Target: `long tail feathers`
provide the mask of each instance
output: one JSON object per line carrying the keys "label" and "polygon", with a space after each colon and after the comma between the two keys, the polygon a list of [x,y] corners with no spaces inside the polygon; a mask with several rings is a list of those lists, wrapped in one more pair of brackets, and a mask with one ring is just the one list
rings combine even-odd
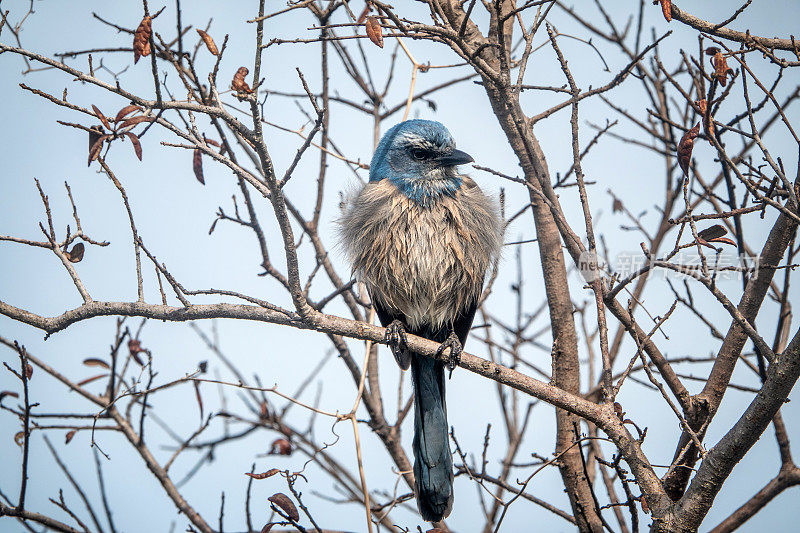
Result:
{"label": "long tail feathers", "polygon": [[416,354],[412,354],[411,366],[415,398],[415,412],[413,450],[415,458],[414,469],[418,506],[421,516],[428,521],[438,521],[449,515],[453,501],[453,479],[452,460],[449,443],[445,399],[444,363]]}

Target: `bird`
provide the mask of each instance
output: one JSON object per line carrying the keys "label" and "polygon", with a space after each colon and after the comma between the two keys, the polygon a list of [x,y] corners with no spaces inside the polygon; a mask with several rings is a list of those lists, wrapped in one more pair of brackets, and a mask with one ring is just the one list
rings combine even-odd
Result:
{"label": "bird", "polygon": [[[386,328],[386,340],[401,370],[411,369],[415,407],[413,444],[415,489],[419,513],[425,521],[438,522],[449,515],[453,502],[453,473],[445,398],[445,363],[440,356],[450,348],[446,364],[451,374],[458,363],[478,306],[487,273],[499,257],[503,238],[503,227],[498,203],[482,191],[470,177],[459,173],[458,166],[475,161],[467,152],[456,149],[454,138],[443,124],[430,120],[414,119],[401,122],[390,128],[379,141],[370,164],[369,181],[346,202],[340,221],[340,241],[351,263],[356,279],[364,283],[381,324]],[[407,346],[407,333],[440,343],[436,359],[415,353]]]}

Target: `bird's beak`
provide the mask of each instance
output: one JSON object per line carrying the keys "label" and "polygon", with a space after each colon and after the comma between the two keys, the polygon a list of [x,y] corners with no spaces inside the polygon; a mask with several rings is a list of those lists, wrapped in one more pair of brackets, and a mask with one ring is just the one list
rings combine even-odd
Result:
{"label": "bird's beak", "polygon": [[473,157],[468,154],[467,153],[457,149],[449,154],[438,159],[439,163],[445,166],[452,166],[469,163],[474,161]]}

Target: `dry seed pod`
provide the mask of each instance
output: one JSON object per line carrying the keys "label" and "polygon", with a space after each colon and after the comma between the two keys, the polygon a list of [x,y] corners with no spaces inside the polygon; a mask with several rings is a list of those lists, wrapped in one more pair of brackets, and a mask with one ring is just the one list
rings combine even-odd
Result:
{"label": "dry seed pod", "polygon": [[133,46],[134,56],[134,63],[137,63],[140,57],[147,56],[151,53],[150,40],[152,33],[151,18],[149,15],[144,17],[134,34]]}
{"label": "dry seed pod", "polygon": [[369,39],[376,45],[381,48],[383,48],[383,42],[382,29],[380,24],[377,18],[373,16],[368,16],[365,23],[366,33]]}
{"label": "dry seed pod", "polygon": [[249,94],[253,92],[245,80],[245,76],[250,72],[246,67],[240,67],[236,72],[233,78],[231,86],[237,93],[245,93]]}
{"label": "dry seed pod", "polygon": [[216,56],[218,55],[218,50],[216,45],[213,39],[204,30],[196,29],[197,32],[201,37],[210,53]]}
{"label": "dry seed pod", "polygon": [[679,164],[685,175],[688,175],[688,169],[690,162],[695,138],[698,136],[700,129],[700,122],[692,128],[686,132],[685,132],[680,141],[677,152]]}

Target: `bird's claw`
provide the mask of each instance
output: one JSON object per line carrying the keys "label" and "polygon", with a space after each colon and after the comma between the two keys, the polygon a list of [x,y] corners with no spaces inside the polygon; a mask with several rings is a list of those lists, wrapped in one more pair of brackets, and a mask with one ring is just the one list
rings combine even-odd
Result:
{"label": "bird's claw", "polygon": [[405,327],[402,321],[395,319],[386,327],[385,340],[386,343],[390,348],[396,360],[401,367],[405,369],[408,365],[404,365],[404,353],[407,348],[407,339]]}
{"label": "bird's claw", "polygon": [[454,332],[451,332],[447,339],[439,346],[436,353],[437,359],[444,353],[445,349],[450,348],[450,352],[448,356],[447,365],[449,372],[448,378],[451,378],[453,370],[457,367],[460,361],[463,350],[462,344]]}

